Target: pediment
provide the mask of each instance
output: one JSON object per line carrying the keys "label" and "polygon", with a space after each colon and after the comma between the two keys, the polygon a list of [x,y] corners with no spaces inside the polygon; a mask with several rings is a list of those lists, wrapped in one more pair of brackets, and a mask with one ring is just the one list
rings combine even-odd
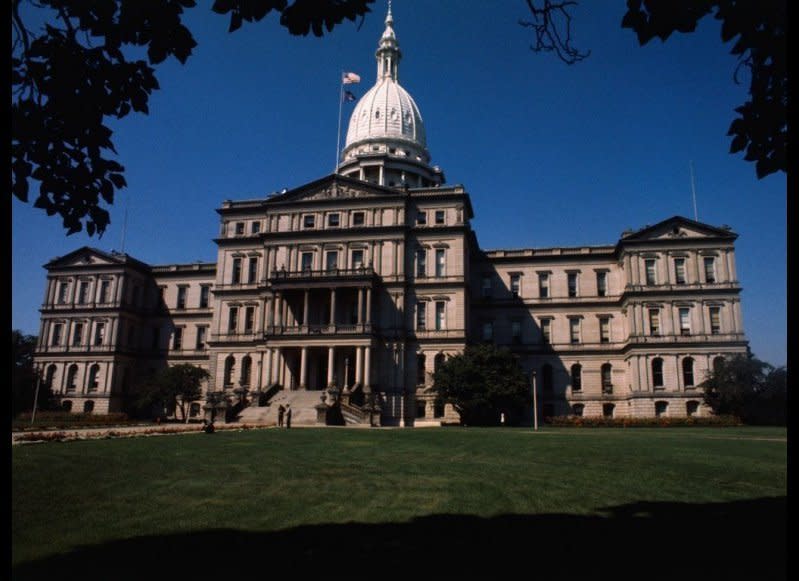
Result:
{"label": "pediment", "polygon": [[294,189],[278,196],[270,198],[268,202],[293,203],[357,199],[379,199],[399,195],[399,191],[369,183],[340,176],[328,176],[328,177]]}
{"label": "pediment", "polygon": [[55,258],[45,265],[46,268],[63,268],[114,265],[118,265],[125,262],[123,255],[110,254],[91,247],[83,247],[63,256]]}
{"label": "pediment", "polygon": [[728,228],[719,228],[695,221],[680,216],[676,216],[651,226],[647,226],[637,231],[622,236],[622,242],[634,242],[672,240],[687,239],[718,238],[734,238],[738,236]]}

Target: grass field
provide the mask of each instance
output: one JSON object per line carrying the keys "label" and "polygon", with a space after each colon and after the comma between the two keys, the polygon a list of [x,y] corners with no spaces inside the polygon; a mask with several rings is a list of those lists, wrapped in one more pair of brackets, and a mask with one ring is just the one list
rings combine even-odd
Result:
{"label": "grass field", "polygon": [[[460,551],[480,563],[495,562],[501,567],[532,549],[538,570],[560,570],[561,563],[573,572],[633,553],[659,563],[645,578],[677,570],[689,573],[728,571],[713,561],[713,546],[740,560],[723,576],[752,570],[759,579],[782,578],[785,550],[786,430],[777,428],[548,429],[535,433],[528,429],[447,428],[406,430],[277,429],[15,446],[12,452],[12,560],[14,579],[51,578],[56,571],[67,579],[72,568],[84,579],[140,578],[142,571],[155,571],[177,562],[188,576],[213,571],[225,572],[237,563],[274,559],[321,571],[338,559],[356,559],[364,568],[402,566]],[[743,550],[755,547],[759,555],[744,558]]]}

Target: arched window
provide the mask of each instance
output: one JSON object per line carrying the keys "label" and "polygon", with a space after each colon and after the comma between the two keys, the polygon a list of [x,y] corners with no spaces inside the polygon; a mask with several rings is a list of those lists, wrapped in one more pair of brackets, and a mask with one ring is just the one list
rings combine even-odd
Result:
{"label": "arched window", "polygon": [[250,385],[251,365],[251,357],[248,355],[243,358],[242,362],[240,383],[242,386],[246,386]]}
{"label": "arched window", "polygon": [[76,385],[76,381],[78,370],[77,364],[71,364],[68,370],[66,386],[67,391],[75,391],[77,386]]}
{"label": "arched window", "polygon": [[601,381],[602,389],[603,393],[612,393],[613,386],[612,385],[612,368],[611,364],[607,363],[602,365],[601,370]]}
{"label": "arched window", "polygon": [[668,406],[668,402],[664,401],[655,401],[655,417],[662,417],[667,415]]}
{"label": "arched window", "polygon": [[50,364],[47,368],[45,376],[45,383],[47,387],[52,389],[53,385],[54,378],[57,371],[57,366],[54,364]]}
{"label": "arched window", "polygon": [[224,385],[232,385],[232,380],[233,374],[235,367],[235,358],[231,355],[225,359],[224,370],[224,377],[223,381]]}
{"label": "arched window", "polygon": [[434,361],[434,371],[437,372],[445,362],[445,356],[443,353],[439,353],[435,356]]}
{"label": "arched window", "polygon": [[582,368],[580,364],[573,364],[571,367],[571,379],[572,391],[581,391],[581,384],[582,380],[581,375]]}
{"label": "arched window", "polygon": [[91,413],[94,411],[95,403],[93,400],[88,400],[84,402],[83,408],[83,412],[86,413]]}
{"label": "arched window", "polygon": [[87,382],[87,391],[92,392],[97,391],[98,385],[98,377],[100,368],[99,364],[94,364],[90,367]]}
{"label": "arched window", "polygon": [[572,408],[574,416],[581,417],[583,416],[584,408],[584,404],[574,404]]}
{"label": "arched window", "polygon": [[690,417],[698,415],[699,403],[698,401],[687,401],[686,404],[686,414]]}
{"label": "arched window", "polygon": [[417,357],[417,385],[423,385],[425,382],[425,372],[426,358],[424,354],[418,354]]}
{"label": "arched window", "polygon": [[659,357],[652,360],[651,364],[652,370],[652,379],[653,387],[657,388],[664,386],[663,370],[663,360]]}
{"label": "arched window", "polygon": [[544,364],[542,367],[541,372],[542,390],[546,392],[551,392],[553,389],[553,381],[552,366],[549,364]]}
{"label": "arched window", "polygon": [[71,412],[72,408],[72,401],[68,400],[62,402],[62,407],[63,411],[67,412]]}
{"label": "arched window", "polygon": [[682,360],[683,385],[686,387],[694,386],[694,360],[690,357],[688,357]]}

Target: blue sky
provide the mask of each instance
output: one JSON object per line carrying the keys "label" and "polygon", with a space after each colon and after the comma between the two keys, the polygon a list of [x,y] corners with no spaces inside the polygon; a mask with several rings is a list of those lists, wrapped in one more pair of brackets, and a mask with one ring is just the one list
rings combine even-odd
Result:
{"label": "blue sky", "polygon": [[[693,218],[689,161],[693,160],[699,220],[717,226],[728,223],[739,236],[736,252],[746,335],[756,356],[778,366],[787,362],[786,176],[781,173],[757,180],[753,165],[730,153],[726,133],[736,107],[745,101],[747,85],[732,82],[736,60],[720,40],[720,25],[707,17],[695,32],[639,47],[633,33],[620,27],[625,1],[583,2],[574,11],[573,35],[577,48],[592,50],[589,59],[569,67],[550,55],[530,52],[531,33],[517,24],[525,15],[525,1],[485,2],[397,0],[393,4],[394,26],[403,54],[399,80],[416,100],[425,122],[432,163],[442,166],[449,184],[462,183],[470,193],[476,216],[473,225],[482,248],[615,244],[623,230],[640,228],[678,214]],[[108,251],[121,248],[124,209],[128,208],[125,252],[151,264],[216,260],[217,208],[224,199],[246,199],[297,186],[330,173],[334,169],[340,72],[345,69],[361,74],[362,84],[350,86],[359,97],[375,80],[374,52],[383,29],[385,3],[378,0],[360,29],[348,20],[326,37],[291,37],[273,15],[228,35],[228,20],[203,7],[190,10],[186,22],[199,44],[185,66],[171,60],[157,69],[161,89],[150,98],[150,116],[134,115],[113,124],[115,142],[129,185],[111,209],[112,223],[101,240],[81,233],[66,237],[59,220],[14,199],[12,210],[12,326],[36,334],[45,280],[44,262],[87,244]],[[343,135],[354,103],[344,104]]]}

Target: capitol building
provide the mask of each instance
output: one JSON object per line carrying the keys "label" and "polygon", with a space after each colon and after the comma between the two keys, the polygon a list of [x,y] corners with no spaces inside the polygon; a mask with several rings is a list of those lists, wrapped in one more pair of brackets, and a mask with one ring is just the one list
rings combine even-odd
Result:
{"label": "capitol building", "polygon": [[712,226],[678,216],[622,234],[614,243],[570,247],[482,249],[471,224],[474,214],[466,186],[447,183],[443,169],[432,164],[421,110],[400,83],[401,52],[389,10],[376,53],[376,83],[354,106],[336,172],[302,186],[261,198],[221,202],[216,262],[149,265],[129,255],[83,247],[49,262],[35,365],[65,410],[100,414],[121,411],[138,384],[167,365],[190,363],[210,372],[202,400],[191,404],[191,416],[255,423],[275,423],[277,403],[292,404],[294,423],[417,426],[459,421],[455,410],[436,401],[432,374],[448,357],[475,343],[489,342],[514,352],[528,377],[535,371],[539,414],[618,417],[701,416],[711,413],[702,402],[701,382],[718,359],[746,352],[734,247],[737,236],[728,226]]}

